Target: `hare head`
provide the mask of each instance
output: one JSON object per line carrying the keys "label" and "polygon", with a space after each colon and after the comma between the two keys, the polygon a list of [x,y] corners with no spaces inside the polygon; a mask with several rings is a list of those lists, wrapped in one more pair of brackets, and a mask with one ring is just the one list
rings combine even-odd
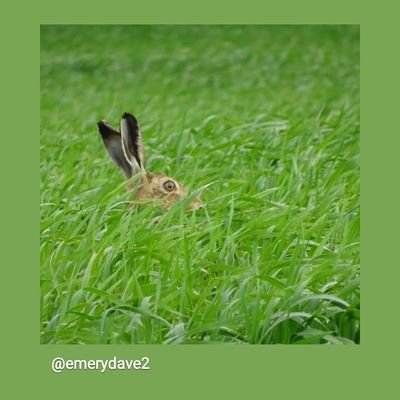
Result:
{"label": "hare head", "polygon": [[[107,151],[113,161],[122,171],[127,179],[134,177],[138,178],[130,184],[129,189],[135,189],[134,194],[135,199],[140,200],[161,200],[163,205],[168,206],[188,196],[188,190],[175,179],[162,174],[157,174],[149,172],[145,169],[144,149],[142,137],[139,125],[135,117],[128,113],[124,113],[120,122],[120,131],[113,128],[105,121],[98,122],[98,128]],[[202,206],[201,200],[197,196],[188,207],[189,211]]]}

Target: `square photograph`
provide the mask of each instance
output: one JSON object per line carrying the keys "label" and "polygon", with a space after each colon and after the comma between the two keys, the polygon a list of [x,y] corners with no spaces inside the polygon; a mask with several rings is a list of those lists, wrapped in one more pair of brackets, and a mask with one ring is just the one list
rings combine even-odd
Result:
{"label": "square photograph", "polygon": [[40,25],[40,344],[360,344],[360,30],[358,25]]}

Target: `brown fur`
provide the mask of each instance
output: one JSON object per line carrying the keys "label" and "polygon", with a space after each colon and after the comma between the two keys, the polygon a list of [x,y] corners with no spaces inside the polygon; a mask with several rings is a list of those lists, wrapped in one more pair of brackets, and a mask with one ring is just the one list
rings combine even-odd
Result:
{"label": "brown fur", "polygon": [[[161,174],[145,173],[139,180],[139,182],[135,182],[130,185],[129,189],[133,189],[138,188],[134,195],[134,199],[139,200],[153,200],[162,199],[163,206],[168,207],[179,201],[187,197],[188,191],[185,187],[172,178]],[[173,181],[177,188],[171,192],[166,191],[163,187],[163,184],[167,181]],[[197,196],[189,206],[187,210],[192,210],[201,206],[202,204],[201,200]]]}
{"label": "brown fur", "polygon": [[[113,128],[103,120],[98,123],[99,130],[108,153],[115,163],[120,167],[127,179],[136,176],[137,178],[129,184],[129,189],[137,189],[134,193],[134,199],[139,200],[162,200],[163,206],[168,207],[179,201],[187,197],[188,193],[187,189],[173,178],[160,174],[156,174],[146,171],[144,163],[144,148],[140,128],[137,120],[132,114],[124,113],[120,122],[120,131]],[[201,201],[197,196],[189,205],[188,210],[192,210],[203,205]],[[169,191],[163,186],[166,181],[172,181],[176,187]]]}

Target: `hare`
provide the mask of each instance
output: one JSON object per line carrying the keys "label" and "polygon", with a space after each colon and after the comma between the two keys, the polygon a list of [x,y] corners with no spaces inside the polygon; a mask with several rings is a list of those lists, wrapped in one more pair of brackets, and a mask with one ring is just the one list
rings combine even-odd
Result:
{"label": "hare", "polygon": [[[133,197],[137,200],[161,200],[161,204],[168,207],[175,203],[179,200],[187,197],[188,193],[187,189],[173,178],[160,174],[148,172],[145,168],[144,148],[141,131],[137,120],[132,114],[124,113],[120,122],[120,131],[113,128],[104,120],[98,121],[98,128],[109,156],[122,171],[127,180],[134,176],[138,178],[129,184],[129,189],[136,189]],[[188,211],[201,207],[202,203],[199,197],[196,197],[188,207]]]}

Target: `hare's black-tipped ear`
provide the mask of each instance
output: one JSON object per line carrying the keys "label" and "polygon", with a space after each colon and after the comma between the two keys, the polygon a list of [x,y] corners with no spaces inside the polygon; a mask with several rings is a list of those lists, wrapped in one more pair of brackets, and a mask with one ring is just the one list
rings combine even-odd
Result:
{"label": "hare's black-tipped ear", "polygon": [[129,179],[132,175],[132,170],[131,166],[125,156],[123,151],[122,144],[122,139],[120,133],[109,125],[104,121],[99,121],[97,125],[107,151],[110,156],[117,166],[121,168],[126,178]]}
{"label": "hare's black-tipped ear", "polygon": [[131,166],[133,174],[140,172],[145,170],[144,159],[144,153],[142,137],[139,125],[136,119],[133,115],[128,113],[124,113],[121,119],[120,124],[120,130],[122,138],[123,151]]}

